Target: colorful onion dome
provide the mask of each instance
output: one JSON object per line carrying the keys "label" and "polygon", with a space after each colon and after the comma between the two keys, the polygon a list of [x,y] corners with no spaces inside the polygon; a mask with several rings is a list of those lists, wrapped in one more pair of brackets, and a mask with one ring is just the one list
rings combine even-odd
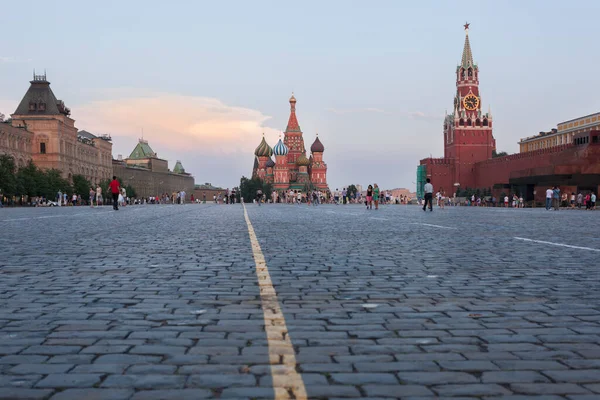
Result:
{"label": "colorful onion dome", "polygon": [[317,136],[315,140],[311,146],[311,152],[315,153],[318,152],[322,153],[325,150],[323,145]]}
{"label": "colorful onion dome", "polygon": [[266,163],[266,167],[274,167],[275,165],[275,163],[270,157]]}
{"label": "colorful onion dome", "polygon": [[258,147],[257,147],[255,151],[255,155],[258,157],[268,157],[272,156],[273,152],[272,148],[268,145],[264,137],[264,135],[262,139],[262,140]]}
{"label": "colorful onion dome", "polygon": [[277,156],[284,156],[288,154],[289,150],[287,146],[283,143],[281,139],[279,139],[278,143],[274,146],[273,151],[274,155]]}
{"label": "colorful onion dome", "polygon": [[303,154],[302,154],[297,158],[296,163],[299,166],[306,166],[310,165],[310,160]]}

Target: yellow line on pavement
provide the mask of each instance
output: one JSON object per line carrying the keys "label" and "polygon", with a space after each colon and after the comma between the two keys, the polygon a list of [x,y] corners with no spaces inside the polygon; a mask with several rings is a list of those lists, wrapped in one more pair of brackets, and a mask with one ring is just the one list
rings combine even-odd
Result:
{"label": "yellow line on pavement", "polygon": [[296,362],[294,349],[291,342],[284,316],[281,310],[275,289],[273,286],[266,262],[247,212],[245,205],[243,205],[245,218],[251,243],[258,281],[269,351],[269,357],[273,386],[276,400],[287,399],[290,391],[296,400],[306,400],[307,396],[305,387],[301,376],[296,370]]}

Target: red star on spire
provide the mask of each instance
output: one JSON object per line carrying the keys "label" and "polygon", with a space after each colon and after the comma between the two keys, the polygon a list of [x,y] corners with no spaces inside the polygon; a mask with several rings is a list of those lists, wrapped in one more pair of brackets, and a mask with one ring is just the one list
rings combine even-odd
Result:
{"label": "red star on spire", "polygon": [[469,25],[470,25],[467,21],[464,26],[464,29],[467,30],[469,29]]}

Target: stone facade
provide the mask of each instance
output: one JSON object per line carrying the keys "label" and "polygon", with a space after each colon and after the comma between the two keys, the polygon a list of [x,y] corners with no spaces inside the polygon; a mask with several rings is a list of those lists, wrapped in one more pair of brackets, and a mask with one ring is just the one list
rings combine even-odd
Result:
{"label": "stone facade", "polygon": [[33,142],[34,134],[26,129],[14,127],[9,123],[0,123],[0,154],[6,154],[12,157],[15,161],[15,165],[19,168],[26,166],[31,158],[31,147]]}
{"label": "stone facade", "polygon": [[559,123],[557,127],[548,132],[541,132],[537,135],[525,138],[519,141],[519,147],[521,153],[534,151],[572,143],[575,135],[593,130],[600,130],[600,113],[597,113]]}
{"label": "stone facade", "polygon": [[[29,156],[38,167],[44,169],[56,169],[61,171],[63,177],[70,180],[77,174],[82,175],[94,184],[111,177],[112,171],[112,144],[109,136],[99,137],[84,131],[80,133],[75,126],[75,120],[70,117],[70,111],[62,101],[56,99],[45,76],[34,75],[34,79],[30,83],[30,87],[12,116],[12,127],[32,133],[32,138],[23,140],[27,147],[27,151],[21,151],[22,154],[29,152]],[[19,160],[28,158],[21,156]]]}
{"label": "stone facade", "polygon": [[138,143],[128,158],[124,160],[113,160],[112,164],[113,174],[121,179],[124,186],[131,185],[135,190],[138,198],[145,197],[159,197],[165,193],[171,194],[183,190],[186,192],[186,199],[189,200],[194,190],[195,184],[194,179],[190,174],[185,172],[181,163],[178,161],[173,172],[168,169],[168,161],[159,158],[149,145],[147,141],[140,139]]}

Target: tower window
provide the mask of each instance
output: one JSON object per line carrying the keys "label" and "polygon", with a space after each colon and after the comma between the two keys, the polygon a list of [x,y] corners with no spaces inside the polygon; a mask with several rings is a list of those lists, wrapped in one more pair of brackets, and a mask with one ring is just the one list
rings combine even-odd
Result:
{"label": "tower window", "polygon": [[36,103],[30,102],[29,105],[29,111],[35,111],[37,107],[36,108]]}
{"label": "tower window", "polygon": [[41,101],[38,105],[38,110],[41,111],[45,111],[46,107],[46,104],[42,102]]}
{"label": "tower window", "polygon": [[40,143],[40,154],[46,154],[46,143],[42,143],[44,142]]}

